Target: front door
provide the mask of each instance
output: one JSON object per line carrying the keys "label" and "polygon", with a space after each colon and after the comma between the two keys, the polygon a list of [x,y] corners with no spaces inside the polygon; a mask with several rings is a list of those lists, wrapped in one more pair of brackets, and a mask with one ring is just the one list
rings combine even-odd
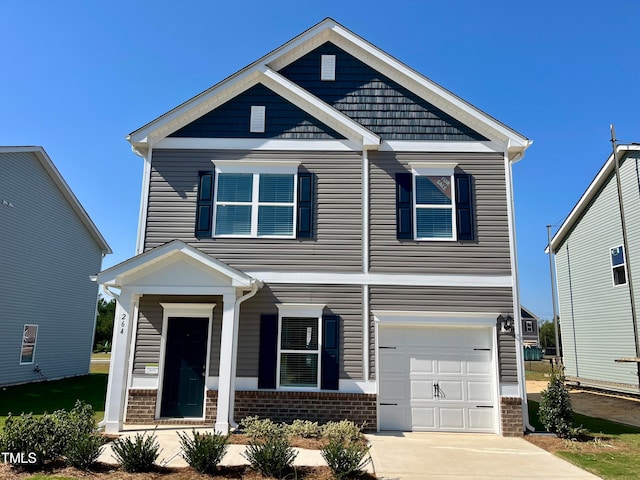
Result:
{"label": "front door", "polygon": [[169,317],[168,322],[161,408],[161,417],[178,418],[192,417],[199,418],[203,416],[204,392],[206,368],[206,359],[208,332],[208,318],[198,318]]}

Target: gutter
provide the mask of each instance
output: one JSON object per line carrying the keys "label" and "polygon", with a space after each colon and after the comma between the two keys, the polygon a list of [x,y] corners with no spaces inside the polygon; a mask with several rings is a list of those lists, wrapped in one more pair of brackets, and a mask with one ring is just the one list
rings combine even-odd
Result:
{"label": "gutter", "polygon": [[230,392],[229,413],[229,425],[234,428],[238,428],[238,423],[234,420],[235,400],[235,385],[237,362],[237,347],[239,323],[239,314],[240,304],[256,295],[258,289],[263,286],[262,282],[254,278],[251,281],[251,291],[241,297],[236,299],[234,309],[234,321],[232,365],[231,378],[232,383]]}

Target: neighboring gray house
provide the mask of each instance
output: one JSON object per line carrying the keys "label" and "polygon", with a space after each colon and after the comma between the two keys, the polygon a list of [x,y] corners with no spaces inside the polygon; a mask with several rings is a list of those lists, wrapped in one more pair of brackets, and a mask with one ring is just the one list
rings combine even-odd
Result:
{"label": "neighboring gray house", "polygon": [[529,310],[522,306],[521,307],[521,316],[522,328],[523,344],[526,346],[540,346],[539,337],[539,318]]}
{"label": "neighboring gray house", "polygon": [[89,369],[96,314],[98,287],[89,277],[100,271],[103,256],[111,251],[109,247],[42,147],[0,147],[0,386],[87,374]]}
{"label": "neighboring gray house", "polygon": [[572,210],[551,241],[551,248],[555,255],[563,360],[567,377],[584,385],[608,389],[637,392],[639,388],[638,364],[634,362],[617,362],[616,360],[635,358],[638,339],[633,327],[627,259],[633,270],[635,304],[640,307],[640,168],[640,145],[623,145],[618,147],[622,192],[629,243],[629,253],[624,250],[613,153]]}
{"label": "neighboring gray house", "polygon": [[349,418],[372,429],[523,434],[527,409],[524,387],[514,240],[512,164],[521,159],[530,141],[328,18],[289,42],[129,135],[128,140],[145,161],[137,256],[98,274],[98,282],[117,296],[116,322],[105,418],[107,431],[121,431],[124,422],[208,424],[223,432],[247,415],[269,416],[280,422],[302,417],[322,422]]}

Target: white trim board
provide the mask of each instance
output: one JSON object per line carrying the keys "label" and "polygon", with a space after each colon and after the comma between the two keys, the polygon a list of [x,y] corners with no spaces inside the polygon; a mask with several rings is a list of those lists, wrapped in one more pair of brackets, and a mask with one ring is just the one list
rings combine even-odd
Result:
{"label": "white trim board", "polygon": [[513,286],[513,279],[511,275],[441,275],[419,274],[370,273],[350,272],[297,272],[251,271],[246,274],[265,283],[317,284],[371,285],[394,285],[417,286],[488,287],[503,287],[508,288]]}

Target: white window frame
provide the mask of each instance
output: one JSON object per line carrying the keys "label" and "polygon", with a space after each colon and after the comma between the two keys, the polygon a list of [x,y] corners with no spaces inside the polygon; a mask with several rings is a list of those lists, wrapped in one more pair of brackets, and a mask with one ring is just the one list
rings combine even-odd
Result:
{"label": "white window frame", "polygon": [[[454,170],[458,163],[451,163],[409,162],[413,174],[412,179],[412,216],[414,235],[414,240],[421,241],[457,241],[456,201]],[[451,186],[451,205],[417,205],[417,185],[416,178],[419,176],[440,176],[449,178]],[[417,220],[417,209],[447,209],[451,212],[452,224],[452,233],[451,237],[422,237],[418,236]]]}
{"label": "white window frame", "polygon": [[[23,329],[20,352],[20,365],[30,365],[35,363],[36,349],[38,336],[39,326],[38,324],[24,324]],[[33,345],[33,351],[30,362],[24,362],[23,359],[22,351],[25,345],[25,334],[28,327],[36,327],[36,332],[33,344],[29,343],[28,345]]]}
{"label": "white window frame", "polygon": [[525,332],[528,333],[534,333],[533,321],[531,320],[526,320],[525,323]]}
{"label": "white window frame", "polygon": [[[274,238],[291,239],[296,238],[297,226],[298,175],[299,161],[258,162],[246,161],[215,161],[216,178],[214,192],[212,227],[212,237],[217,238]],[[251,234],[217,234],[216,230],[217,226],[216,221],[218,204],[227,205],[238,205],[251,206]],[[292,235],[258,235],[258,211],[260,206],[285,206],[292,207]],[[253,174],[252,185],[252,202],[218,202],[219,174]],[[261,174],[270,174],[293,175],[293,201],[284,203],[280,202],[259,202],[259,183]]]}
{"label": "white window frame", "polygon": [[[276,388],[280,390],[295,391],[319,391],[321,383],[322,334],[323,336],[322,321],[322,314],[325,304],[297,304],[283,303],[275,305],[279,310],[278,319],[277,354],[276,381]],[[314,353],[318,355],[317,368],[317,383],[315,387],[311,387],[281,386],[280,379],[281,355],[288,353]],[[289,317],[304,318],[313,318],[317,319],[318,325],[318,345],[317,350],[299,350],[281,349],[282,320]]]}
{"label": "white window frame", "polygon": [[[623,245],[617,245],[609,249],[609,257],[611,266],[612,284],[614,288],[620,286],[624,286],[628,284],[628,275],[626,257],[626,252]],[[623,263],[619,265],[613,265],[612,250],[616,248],[621,249],[623,254]],[[616,283],[615,278],[615,272],[614,274],[615,269],[622,267],[624,271],[625,277],[625,283]]]}

